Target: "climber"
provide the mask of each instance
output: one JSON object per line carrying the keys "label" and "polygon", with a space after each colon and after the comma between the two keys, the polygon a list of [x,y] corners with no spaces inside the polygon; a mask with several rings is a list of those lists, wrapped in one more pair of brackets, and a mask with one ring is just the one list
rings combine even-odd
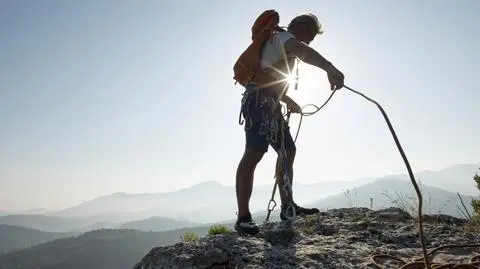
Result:
{"label": "climber", "polygon": [[[242,101],[242,114],[245,119],[246,146],[236,172],[236,191],[238,207],[237,218],[235,225],[235,230],[240,233],[255,234],[259,232],[259,228],[252,218],[249,208],[249,203],[253,186],[254,172],[257,165],[268,150],[269,145],[279,153],[281,132],[280,123],[283,119],[280,101],[284,102],[291,113],[300,113],[301,109],[298,104],[285,94],[288,83],[285,78],[285,74],[289,74],[293,70],[295,58],[326,71],[332,90],[337,90],[343,87],[344,75],[330,62],[309,46],[310,42],[318,35],[324,33],[316,16],[312,14],[302,14],[292,19],[286,30],[282,29],[275,31],[271,41],[265,43],[262,49],[261,60],[262,71],[269,74],[270,81],[260,78],[256,82],[256,86],[253,90],[246,87]],[[304,208],[297,205],[292,197],[282,191],[284,184],[282,177],[283,171],[280,156],[277,160],[276,179],[278,183],[281,200],[280,218],[285,221],[285,210],[290,201],[295,207],[296,214],[314,214],[320,211],[316,208]],[[293,177],[293,165],[296,152],[296,147],[287,125],[284,129],[284,145],[288,162],[287,169],[291,181]],[[267,84],[268,86],[258,86]]]}

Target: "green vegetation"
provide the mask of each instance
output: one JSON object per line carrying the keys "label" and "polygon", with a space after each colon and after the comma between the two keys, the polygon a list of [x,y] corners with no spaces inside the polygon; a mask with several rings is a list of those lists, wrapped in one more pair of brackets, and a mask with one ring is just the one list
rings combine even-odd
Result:
{"label": "green vegetation", "polygon": [[[471,204],[473,208],[473,217],[477,219],[477,220],[480,219],[480,199],[475,199],[471,201]],[[480,177],[477,172],[472,179],[476,182],[476,186],[480,193]]]}
{"label": "green vegetation", "polygon": [[216,225],[211,226],[208,232],[209,235],[226,234],[231,234],[234,232],[226,226],[218,224]]}
{"label": "green vegetation", "polygon": [[313,226],[305,226],[300,229],[299,229],[303,234],[308,235],[314,235],[315,233],[315,227]]}
{"label": "green vegetation", "polygon": [[183,236],[181,236],[181,240],[185,243],[197,243],[200,239],[199,235],[197,233],[191,232],[185,232]]}
{"label": "green vegetation", "polygon": [[[480,232],[480,199],[472,199],[471,204],[473,208],[473,215],[470,219],[470,221],[468,225],[466,225],[465,230],[470,233],[474,235],[478,235]],[[476,188],[480,191],[480,176],[476,173],[473,178],[476,184]]]}
{"label": "green vegetation", "polygon": [[308,222],[316,222],[321,220],[321,215],[319,214],[316,214],[312,215],[307,215],[306,218]]}
{"label": "green vegetation", "polygon": [[[416,192],[411,195],[406,194],[399,192],[395,190],[394,191],[395,196],[390,195],[387,190],[382,191],[382,195],[388,198],[392,204],[406,212],[413,218],[418,218],[418,197]],[[436,211],[438,211],[434,213],[441,213],[441,209],[435,210],[433,204],[432,200],[432,196],[429,190],[429,188],[422,184],[422,183],[419,179],[418,185],[421,195],[422,193],[423,202],[422,209],[423,213],[428,212],[433,213]],[[446,206],[446,203],[451,201],[449,200],[442,205]],[[437,202],[436,204],[442,204]]]}

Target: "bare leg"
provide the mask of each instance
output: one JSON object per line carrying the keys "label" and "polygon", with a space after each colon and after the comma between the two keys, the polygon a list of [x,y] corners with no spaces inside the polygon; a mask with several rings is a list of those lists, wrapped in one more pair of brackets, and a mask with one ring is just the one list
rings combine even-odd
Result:
{"label": "bare leg", "polygon": [[[284,205],[288,204],[291,200],[291,193],[286,194],[283,189],[285,185],[285,182],[283,177],[284,173],[284,161],[282,157],[278,156],[277,158],[276,167],[276,178],[278,185],[280,194],[281,202]],[[287,166],[290,185],[291,185],[293,189],[293,165],[295,157],[296,151],[295,149],[290,149],[292,150],[287,150]]]}
{"label": "bare leg", "polygon": [[242,158],[238,166],[236,176],[236,190],[238,209],[238,217],[244,216],[249,213],[249,201],[252,193],[254,176],[254,172],[257,165],[262,158],[265,152],[256,151],[252,149],[246,149]]}

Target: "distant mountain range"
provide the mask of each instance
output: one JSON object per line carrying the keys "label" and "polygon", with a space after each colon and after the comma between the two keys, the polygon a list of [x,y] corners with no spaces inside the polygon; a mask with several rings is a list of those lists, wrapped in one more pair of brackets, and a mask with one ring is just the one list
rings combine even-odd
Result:
{"label": "distant mountain range", "polygon": [[68,233],[53,233],[32,229],[17,226],[7,225],[2,224],[0,227],[0,253],[10,252],[16,250],[24,249],[32,246],[37,245],[72,235]]}
{"label": "distant mountain range", "polygon": [[[179,241],[185,231],[192,231],[202,236],[206,235],[210,226],[215,223],[222,223],[233,229],[236,206],[225,201],[234,202],[233,187],[223,186],[215,182],[207,182],[174,192],[157,194],[116,194],[104,196],[65,210],[43,214],[6,215],[0,217],[0,252],[11,252],[0,256],[0,269],[19,268],[53,269],[60,268],[129,268],[154,246],[168,245]],[[322,210],[349,207],[365,207],[376,209],[397,206],[416,215],[417,198],[413,186],[406,175],[390,175],[385,177],[366,179],[355,182],[322,183],[305,185],[297,184],[294,190],[297,197],[312,197],[301,200],[303,205],[317,207]],[[463,217],[459,210],[460,202],[456,192],[460,192],[468,211],[472,211],[470,201],[474,198],[479,199],[479,191],[474,187],[473,176],[479,172],[480,165],[460,165],[437,171],[426,171],[415,174],[421,188],[424,201],[424,214],[432,214],[441,213],[459,217]],[[255,192],[257,206],[252,215],[258,223],[264,222],[266,215],[266,206],[271,193],[271,186],[257,186]],[[279,221],[279,201],[277,192],[277,207],[270,217],[270,221]]]}
{"label": "distant mountain range", "polygon": [[169,245],[181,241],[180,237],[187,231],[194,232],[201,236],[206,235],[209,227],[196,227],[198,228],[181,229],[165,232],[144,232],[136,230],[115,229],[117,230],[103,229],[87,232],[77,236],[71,236],[58,239],[21,250],[4,254],[0,254],[0,269],[11,269],[15,268],[30,269],[80,269],[91,268],[114,269],[131,269],[152,247]]}
{"label": "distant mountain range", "polygon": [[[216,182],[209,181],[172,192],[151,194],[134,194],[118,193],[97,198],[63,210],[39,214],[29,214],[0,216],[0,224],[14,225],[49,232],[78,233],[101,228],[127,228],[157,231],[163,231],[177,227],[188,227],[234,219],[236,210],[235,186],[224,186]],[[414,190],[407,175],[390,175],[378,178],[364,178],[356,181],[324,182],[309,184],[294,184],[294,191],[297,202],[303,205],[311,205],[323,208],[358,206],[370,207],[370,198],[373,198],[373,208],[390,207],[397,196],[415,197]],[[437,171],[423,171],[415,174],[417,181],[423,185],[425,202],[424,210],[431,210],[425,212],[441,212],[456,216],[460,216],[456,207],[459,203],[456,191],[465,196],[465,203],[468,204],[472,197],[480,194],[474,185],[473,176],[479,171],[480,164],[461,164]],[[252,212],[265,213],[272,190],[273,184],[254,187],[251,204]],[[279,208],[280,202],[278,190],[275,197]]]}
{"label": "distant mountain range", "polygon": [[[154,247],[170,245],[181,241],[181,237],[187,232],[194,233],[201,237],[206,236],[212,224],[205,224],[192,227],[178,228],[161,232],[152,232],[129,229],[100,229],[76,235],[60,234],[64,237],[34,245],[33,241],[29,243],[30,247],[2,254],[0,252],[0,269],[11,269],[15,268],[30,269],[61,269],[65,268],[74,269],[92,268],[113,269],[130,269],[147,253]],[[162,218],[151,218],[142,223],[135,223],[125,224],[124,227],[138,225],[142,227],[146,224],[158,221]],[[259,213],[253,216],[259,224],[265,217]],[[222,222],[226,226],[233,230],[234,220]],[[40,237],[44,232],[35,231],[39,234],[24,238]],[[16,227],[8,227],[11,229],[4,232],[8,233],[14,231]],[[272,216],[271,221],[278,221],[278,216]],[[152,227],[146,226],[147,231]]]}
{"label": "distant mountain range", "polygon": [[32,208],[34,209],[30,209],[22,211],[10,211],[0,210],[0,216],[11,215],[20,215],[39,214],[47,214],[53,211],[41,208]]}
{"label": "distant mountain range", "polygon": [[72,233],[78,233],[94,229],[115,227],[121,225],[119,224],[101,221],[103,218],[98,219],[96,216],[80,218],[69,218],[59,217],[37,214],[30,214],[28,215],[6,215],[0,217],[0,224],[19,226],[27,228],[41,230],[47,232]]}
{"label": "distant mountain range", "polygon": [[[418,207],[417,204],[418,198],[412,184],[408,181],[400,179],[384,179],[361,186],[357,188],[353,188],[341,194],[333,195],[310,204],[310,206],[314,206],[325,210],[334,208],[355,207],[365,207],[376,210],[392,206],[398,207],[412,214],[417,214]],[[460,199],[456,193],[451,192],[435,187],[428,186],[419,182],[419,188],[421,189],[423,205],[422,212],[425,214],[445,214],[461,218],[465,218],[464,214],[465,210],[462,206]],[[473,210],[470,201],[475,198],[478,199],[478,195],[474,196],[466,195],[460,195],[468,212],[472,214]]]}
{"label": "distant mountain range", "polygon": [[152,231],[159,232],[178,229],[178,228],[197,227],[202,225],[202,224],[186,221],[182,221],[174,220],[169,218],[161,217],[152,217],[142,220],[128,222],[123,224],[118,227],[120,229],[132,229],[144,231]]}

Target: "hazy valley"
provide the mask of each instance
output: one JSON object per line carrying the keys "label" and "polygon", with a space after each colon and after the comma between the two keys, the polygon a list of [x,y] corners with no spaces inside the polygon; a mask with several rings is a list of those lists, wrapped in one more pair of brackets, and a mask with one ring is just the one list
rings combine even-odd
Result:
{"label": "hazy valley", "polygon": [[[222,185],[216,182],[206,182],[170,193],[144,194],[131,194],[119,193],[103,196],[81,204],[59,211],[47,211],[31,210],[32,214],[3,212],[0,218],[0,252],[10,252],[0,256],[0,268],[36,268],[40,269],[73,268],[130,268],[148,251],[153,247],[178,242],[185,231],[192,231],[201,236],[206,234],[212,223],[224,223],[232,228],[235,217],[236,205],[234,187]],[[389,175],[383,177],[342,182],[329,182],[306,185],[298,184],[294,186],[295,195],[304,199],[297,201],[304,205],[317,207],[323,210],[348,207],[365,207],[375,209],[397,206],[414,212],[417,199],[412,185],[406,175]],[[473,175],[479,171],[480,166],[473,164],[457,165],[438,171],[419,172],[416,176],[416,180],[421,183],[425,214],[446,214],[463,218],[459,209],[460,203],[457,192],[461,194],[468,211],[472,211],[470,201],[479,195],[472,179]],[[272,185],[255,186],[251,208],[258,223],[266,218],[266,207],[272,191]],[[278,220],[278,210],[272,213],[270,220]],[[279,198],[277,190],[276,200],[279,208]]]}

